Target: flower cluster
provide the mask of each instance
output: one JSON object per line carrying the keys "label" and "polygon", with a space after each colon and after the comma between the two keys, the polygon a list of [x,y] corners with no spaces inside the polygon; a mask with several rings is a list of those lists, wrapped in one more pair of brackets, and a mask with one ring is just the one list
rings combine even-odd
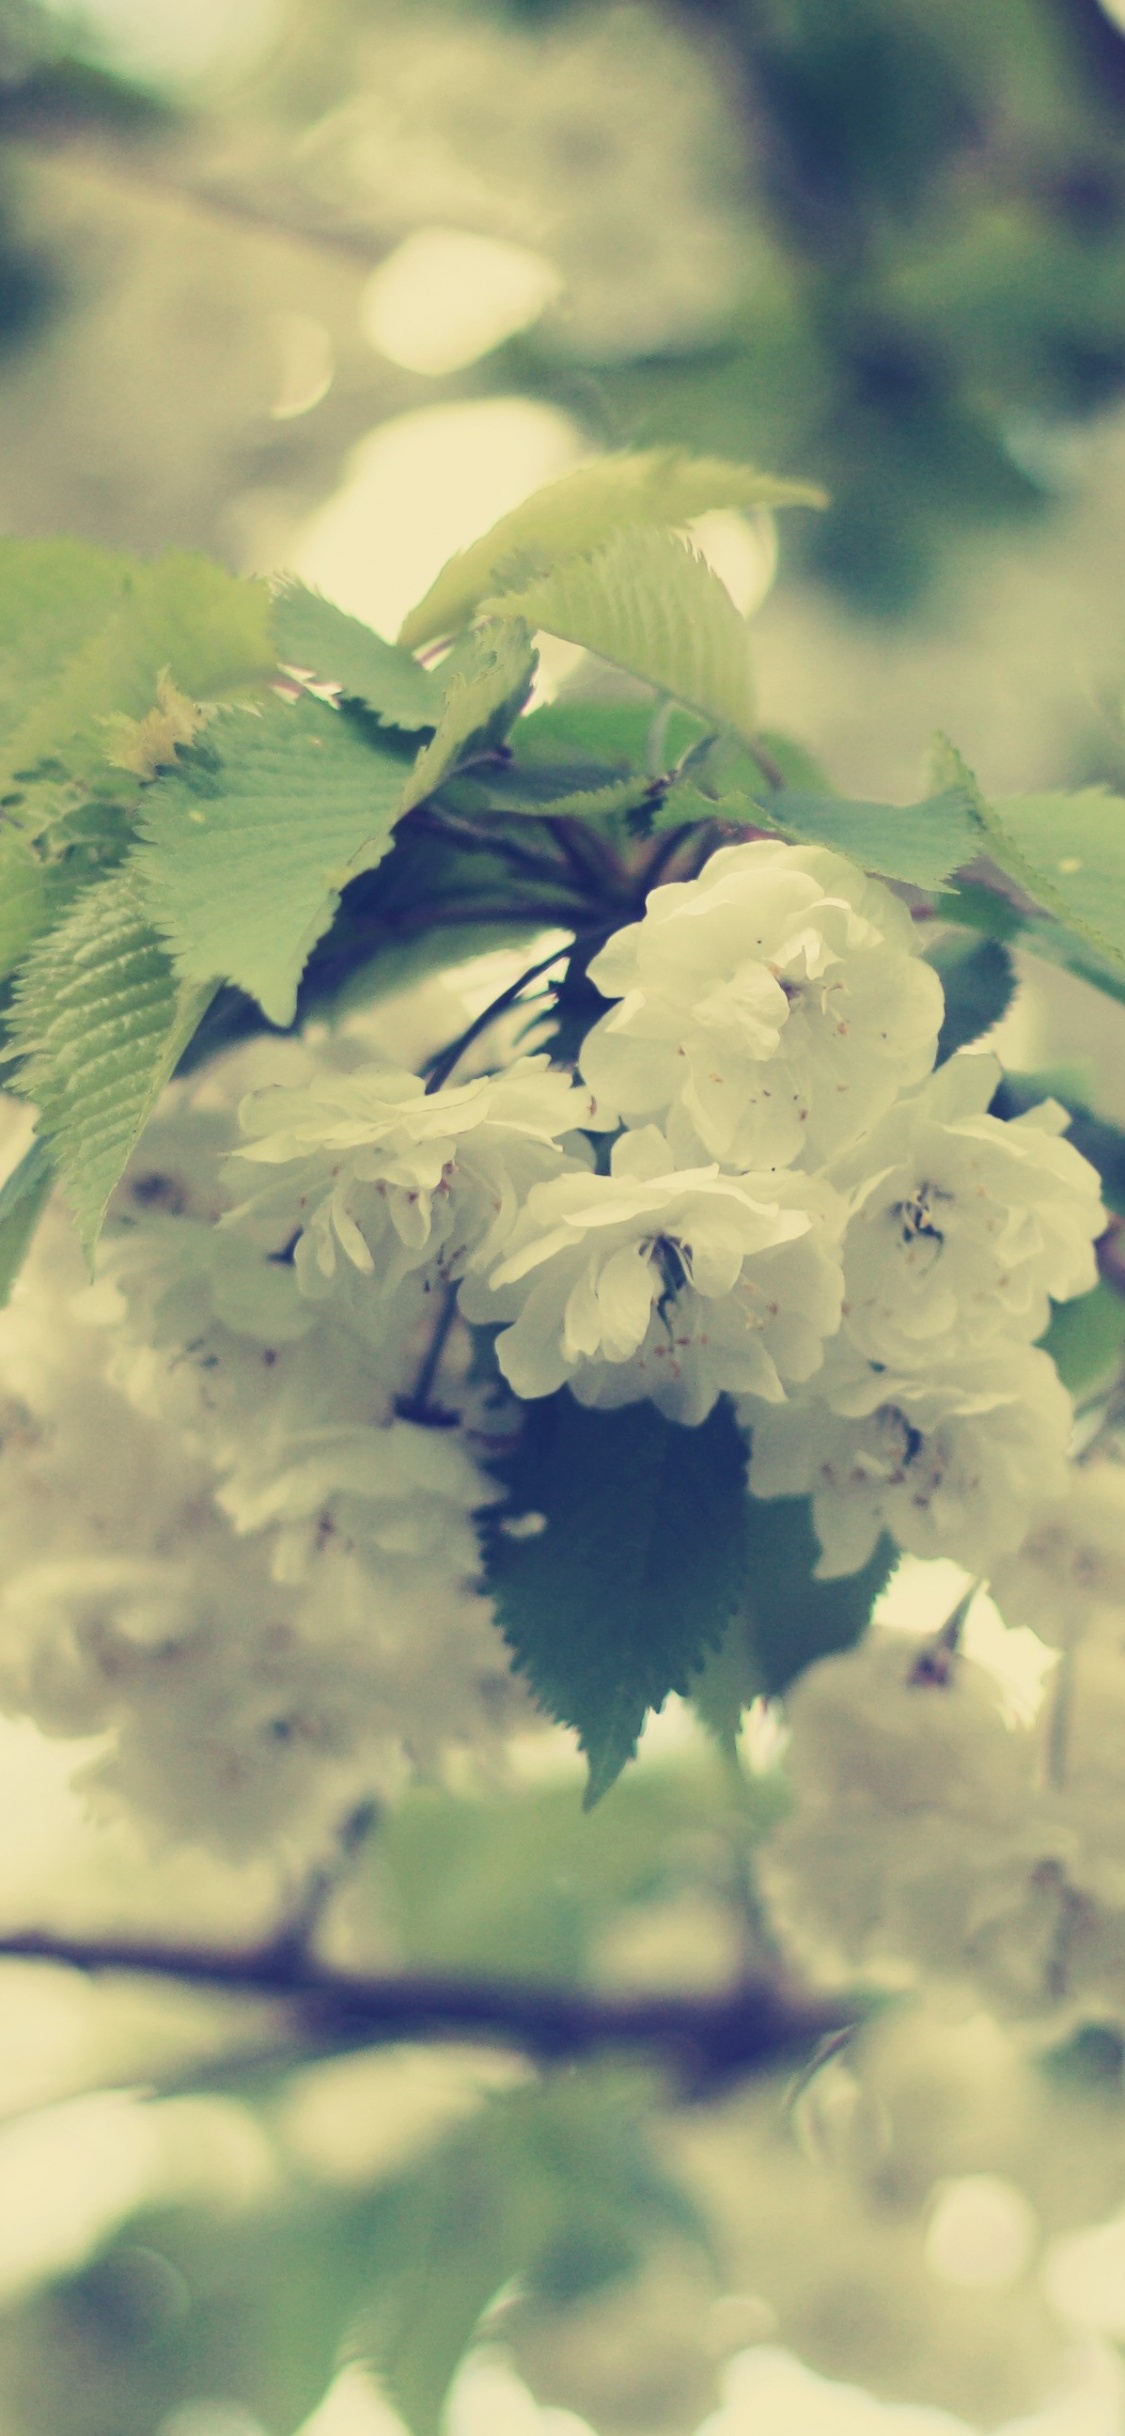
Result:
{"label": "flower cluster", "polygon": [[61,1737],[92,1738],[83,1778],[94,1805],[121,1804],[160,1836],[203,1840],[236,1859],[277,1838],[297,1851],[317,1848],[359,1799],[397,1793],[412,1768],[434,1769],[465,1746],[489,1766],[511,1731],[532,1721],[477,1583],[480,1559],[473,1516],[497,1494],[465,1432],[421,1427],[394,1411],[419,1352],[408,1323],[379,1363],[343,1319],[300,1294],[293,1265],[220,1223],[246,1059],[240,1054],[193,1092],[177,1085],[114,1201],[95,1285],[90,1288],[61,1207],[52,1209],[0,1323],[0,1702]]}
{"label": "flower cluster", "polygon": [[584,1038],[576,1083],[538,1057],[431,1092],[411,1073],[378,1065],[252,1096],[242,1109],[243,1157],[255,1185],[228,1222],[291,1254],[296,1300],[337,1310],[376,1355],[437,1292],[456,1290],[464,1319],[498,1327],[496,1362],[516,1397],[539,1398],[567,1384],[582,1403],[611,1407],[648,1397],[675,1422],[699,1425],[722,1393],[733,1395],[752,1437],[751,1490],[760,1497],[811,1492],[826,1575],[857,1569],[887,1530],[903,1548],[985,1566],[1022,1539],[1032,1498],[1061,1490],[1071,1408],[1048,1356],[1032,1348],[1056,1302],[1094,1283],[1093,1242],[1104,1224],[1095,1172],[1061,1136],[1065,1114],[1049,1101],[1012,1124],[988,1114],[1000,1070],[988,1055],[959,1055],[934,1071],[943,995],[901,902],[834,852],[763,840],[718,851],[695,880],[655,888],[642,918],[612,935],[588,969],[608,1008]]}
{"label": "flower cluster", "polygon": [[841,1982],[861,1973],[892,1984],[933,1979],[983,1998],[993,2013],[1027,2026],[1125,2020],[1125,1774],[1125,1471],[1114,1461],[1072,1468],[1065,1498],[1048,1507],[1018,1553],[997,1565],[991,1585],[1006,1624],[1057,1645],[1053,1665],[1041,1646],[1042,1698],[1033,1718],[1012,1719],[993,1675],[973,1654],[915,1642],[877,1624],[859,1648],[814,1665],[786,1699],[795,1805],[761,1858],[763,1885],[778,1931],[808,1974]]}
{"label": "flower cluster", "polygon": [[[260,1820],[316,1805],[360,1763],[435,1765],[455,1741],[488,1750],[524,1710],[479,1584],[478,1514],[500,1494],[487,1458],[525,1400],[567,1387],[583,1404],[610,1407],[650,1398],[672,1421],[694,1427],[728,1394],[751,1434],[750,1488],[761,1497],[811,1493],[825,1574],[855,1570],[886,1530],[905,1548],[984,1568],[1023,1539],[1030,1503],[1061,1490],[1071,1407],[1038,1337],[1051,1304],[1088,1286],[1102,1217],[1094,1173],[1065,1140],[1052,1102],[1012,1125],[990,1116],[996,1062],[963,1054],[933,1072],[943,995],[899,900],[834,853],[761,840],[717,852],[696,881],[660,887],[589,966],[607,1007],[582,1044],[575,1077],[537,1053],[427,1086],[425,990],[336,1034],[234,1052],[169,1094],[112,1206],[93,1287],[69,1283],[81,1380],[24,1379],[29,1347],[60,1325],[59,1277],[39,1259],[0,1325],[0,1386],[19,1406],[0,1461],[0,1504],[19,1507],[0,1591],[0,1689],[54,1732],[113,1731],[100,1779],[130,1775],[138,1807],[236,1843]],[[132,1504],[156,1467],[142,1529],[89,1513],[90,1483],[117,1460]],[[66,1431],[82,1438],[85,1475],[44,1568],[38,1494],[62,1499]],[[309,1785],[293,1805],[298,1757]]]}

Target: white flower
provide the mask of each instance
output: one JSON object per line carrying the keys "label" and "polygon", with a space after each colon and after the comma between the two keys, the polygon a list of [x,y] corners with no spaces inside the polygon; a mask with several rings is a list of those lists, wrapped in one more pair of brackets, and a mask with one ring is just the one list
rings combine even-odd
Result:
{"label": "white flower", "polygon": [[672,1418],[697,1425],[725,1389],[779,1399],[785,1378],[805,1379],[816,1369],[840,1315],[839,1204],[820,1181],[789,1176],[722,1176],[716,1164],[690,1171],[676,1170],[666,1140],[654,1126],[624,1135],[613,1147],[611,1176],[574,1173],[533,1187],[500,1263],[490,1276],[462,1287],[461,1308],[470,1320],[511,1319],[497,1342],[497,1361],[517,1396],[538,1398],[568,1381],[581,1402],[615,1404],[649,1397]]}
{"label": "white flower", "polygon": [[708,1155],[733,1168],[758,1170],[800,1161],[814,1167],[855,1141],[880,1117],[900,1090],[920,1080],[932,1063],[943,1006],[940,982],[918,956],[910,916],[887,889],[829,850],[761,841],[719,850],[696,880],[654,889],[643,920],[616,933],[590,964],[590,976],[603,995],[621,1001],[594,1026],[582,1047],[581,1072],[602,1103],[620,1110],[630,1123],[669,1112],[666,1129],[682,1165]]}
{"label": "white flower", "polygon": [[865,1142],[833,1171],[837,1182],[854,1190],[855,1211],[845,1239],[845,1310],[848,1332],[863,1352],[876,1361],[907,1367],[954,1359],[999,1335],[1036,1339],[1047,1325],[1051,1304],[1088,1290],[1097,1282],[1093,1243],[1106,1224],[1096,1171],[1060,1134],[1069,1119],[1058,1103],[1049,1100],[1009,1123],[985,1113],[1001,1075],[993,1056],[966,1054],[949,1059],[915,1094],[897,1104]]}
{"label": "white flower", "polygon": [[1048,1355],[1026,1347],[1002,1348],[943,1367],[890,1372],[836,1347],[812,1394],[781,1409],[742,1407],[740,1417],[754,1429],[749,1488],[759,1498],[810,1493],[822,1555],[816,1571],[823,1579],[853,1572],[865,1563],[885,1529],[902,1548],[922,1557],[949,1556],[973,1572],[987,1573],[995,1556],[1018,1547],[1037,1501],[1059,1496],[1064,1485],[1073,1407]]}
{"label": "white flower", "polygon": [[277,1579],[305,1581],[319,1550],[331,1540],[355,1549],[381,1573],[392,1572],[398,1560],[440,1561],[448,1579],[466,1581],[479,1571],[479,1549],[470,1516],[502,1495],[494,1481],[482,1473],[458,1438],[448,1431],[396,1420],[383,1427],[331,1426],[288,1431],[281,1443],[248,1444],[218,1495],[218,1503],[241,1534],[279,1526],[273,1570]]}
{"label": "white flower", "polygon": [[320,1077],[303,1090],[274,1089],[251,1095],[239,1112],[245,1135],[242,1159],[287,1170],[275,1187],[255,1194],[227,1223],[253,1218],[300,1230],[294,1256],[300,1291],[317,1299],[332,1293],[343,1260],[387,1306],[412,1274],[429,1265],[448,1279],[493,1259],[509,1233],[521,1200],[536,1181],[582,1163],[559,1148],[562,1137],[600,1122],[593,1096],[536,1056],[498,1073],[429,1094],[418,1076],[383,1066]]}
{"label": "white flower", "polygon": [[1029,1627],[1048,1645],[1073,1648],[1088,1635],[1125,1630],[1125,1465],[1110,1458],[1070,1464],[1064,1494],[1057,1504],[1038,1499],[1033,1527],[1018,1550],[995,1566],[989,1587],[1008,1625]]}
{"label": "white flower", "polygon": [[[787,2350],[760,2344],[736,2357],[724,2373],[722,2407],[704,2421],[695,2436],[977,2436],[969,2423],[943,2409],[922,2404],[886,2402],[859,2387],[819,2376]],[[1090,2345],[1069,2360],[1063,2385],[1038,2411],[995,2429],[995,2436],[1120,2436],[1125,2400],[1125,2376],[1111,2347]]]}

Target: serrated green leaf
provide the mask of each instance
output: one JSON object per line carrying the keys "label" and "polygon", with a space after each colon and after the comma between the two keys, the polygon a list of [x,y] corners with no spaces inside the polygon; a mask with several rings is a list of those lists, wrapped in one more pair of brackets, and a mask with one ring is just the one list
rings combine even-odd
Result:
{"label": "serrated green leaf", "polygon": [[499,520],[487,534],[449,561],[421,602],[405,620],[398,640],[409,649],[457,631],[471,620],[479,604],[495,591],[517,587],[569,555],[591,552],[620,527],[633,525],[680,526],[713,509],[825,505],[825,495],[819,486],[774,478],[750,467],[712,459],[694,459],[680,449],[663,449],[599,459],[555,480]]}
{"label": "serrated green leaf", "polygon": [[5,1305],[51,1191],[54,1179],[53,1165],[45,1141],[36,1138],[0,1190],[0,1308]]}
{"label": "serrated green leaf", "polygon": [[1119,967],[1125,966],[1125,800],[1098,786],[1073,793],[1002,797],[990,803],[990,852],[1039,902]]}
{"label": "serrated green leaf", "polygon": [[537,663],[527,628],[516,615],[510,620],[488,621],[476,630],[472,646],[451,678],[435,734],[420,752],[400,796],[398,810],[401,815],[433,793],[449,775],[502,742],[526,701]]}
{"label": "serrated green leaf", "polygon": [[42,863],[23,839],[11,834],[0,835],[0,978],[4,978],[17,967],[47,917],[47,887]]}
{"label": "serrated green leaf", "polygon": [[757,801],[768,806],[768,817],[781,833],[803,843],[826,845],[846,855],[867,870],[925,888],[936,887],[981,851],[984,841],[972,803],[964,791],[953,787],[914,805],[901,806],[870,803],[834,796],[820,797],[786,789],[767,798],[759,792]]}
{"label": "serrated green leaf", "polygon": [[408,651],[388,643],[367,626],[297,580],[288,579],[273,601],[272,626],[279,663],[338,685],[346,696],[361,700],[382,722],[410,732],[438,725],[446,688],[441,676],[424,668]]}
{"label": "serrated green leaf", "polygon": [[39,1105],[39,1125],[87,1251],[92,1251],[110,1197],[155,1102],[207,1004],[211,989],[182,986],[148,917],[144,894],[133,867],[129,866],[84,894],[67,917],[35,947],[15,989],[12,1029],[15,1046],[24,1056],[14,1087]]}
{"label": "serrated green leaf", "polygon": [[0,759],[5,768],[19,767],[22,755],[11,748],[22,727],[64,679],[68,665],[117,608],[129,563],[123,556],[87,542],[65,539],[27,540],[5,537],[0,538]]}
{"label": "serrated green leaf", "polygon": [[141,719],[152,709],[159,672],[166,666],[185,694],[208,699],[230,694],[268,676],[274,666],[265,584],[233,576],[195,553],[174,553],[154,562],[141,562],[67,543],[0,543],[0,752],[5,770],[30,770],[48,757],[62,755],[70,775],[88,775],[102,767],[106,750],[106,720],[117,712]]}
{"label": "serrated green leaf", "polygon": [[741,1594],[745,1524],[745,1446],[728,1412],[720,1405],[699,1429],[679,1428],[642,1402],[611,1413],[584,1409],[564,1390],[529,1407],[523,1442],[505,1470],[513,1515],[540,1514],[547,1526],[532,1537],[511,1537],[494,1517],[487,1527],[489,1581],[502,1630],[520,1669],[548,1713],[577,1730],[589,1764],[589,1803],[606,1791],[633,1753],[648,1709],[660,1707],[669,1691],[683,1691],[707,1648],[717,1644]]}
{"label": "serrated green leaf", "polygon": [[755,717],[747,625],[720,579],[688,542],[655,526],[624,528],[591,557],[569,559],[535,584],[486,604],[493,614],[519,616],[531,630],[539,628],[581,645],[718,724],[744,734],[754,733]]}
{"label": "serrated green leaf", "polygon": [[1009,1007],[1017,984],[1010,951],[1001,941],[989,937],[981,938],[968,929],[949,933],[927,952],[927,960],[940,977],[945,995],[945,1011],[939,1036],[936,1063],[941,1064],[958,1050],[978,1040],[1000,1020]]}
{"label": "serrated green leaf", "polygon": [[292,1022],[300,977],[311,949],[329,927],[345,881],[382,860],[400,809],[404,764],[390,751],[378,751],[348,716],[308,697],[292,704],[270,694],[256,712],[232,710],[211,725],[205,739],[147,792],[141,826],[146,841],[136,860],[153,920],[170,944],[180,976],[194,983],[230,980],[258,1000],[271,1023]]}

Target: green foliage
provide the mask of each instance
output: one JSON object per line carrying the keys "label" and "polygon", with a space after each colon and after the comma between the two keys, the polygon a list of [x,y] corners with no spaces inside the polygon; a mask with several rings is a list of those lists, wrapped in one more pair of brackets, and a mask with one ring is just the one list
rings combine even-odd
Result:
{"label": "green foliage", "polygon": [[491,750],[502,741],[526,701],[537,663],[527,629],[516,616],[510,621],[488,621],[475,631],[470,648],[462,655],[451,678],[434,735],[422,749],[401,793],[398,810],[402,814],[434,792],[451,773]]}
{"label": "green foliage", "polygon": [[1069,928],[1120,967],[1125,967],[1125,800],[1095,786],[1070,795],[1041,795],[998,799],[990,806],[990,848],[1002,867]]}
{"label": "green foliage", "polygon": [[43,924],[46,915],[47,895],[43,866],[39,858],[22,838],[11,833],[0,833],[0,978],[5,977],[18,965]]}
{"label": "green foliage", "polygon": [[[763,735],[757,740],[762,759],[730,738],[705,743],[686,757],[682,778],[669,789],[658,825],[664,827],[710,815],[771,828],[793,841],[828,846],[883,876],[934,889],[982,850],[981,823],[972,786],[953,770],[940,790],[918,804],[903,806],[870,803],[837,795],[811,758],[787,739]],[[783,784],[771,784],[766,774],[772,764]]]}
{"label": "green foliage", "polygon": [[776,1697],[808,1666],[831,1653],[854,1646],[867,1628],[873,1606],[897,1560],[897,1549],[885,1535],[864,1567],[855,1574],[826,1582],[813,1578],[820,1549],[812,1523],[810,1500],[803,1498],[746,1502],[742,1597],[720,1646],[693,1680],[690,1691],[699,1714],[722,1747],[733,1750],[744,1708],[757,1696]]}
{"label": "green foliage", "polygon": [[106,721],[121,713],[141,719],[153,705],[158,674],[167,666],[181,691],[200,700],[229,695],[262,680],[274,665],[265,585],[235,577],[196,554],[175,553],[153,562],[137,562],[80,542],[0,541],[0,769],[15,775],[60,754],[69,774],[89,776],[105,762]]}
{"label": "green foliage", "polygon": [[543,1708],[577,1730],[589,1764],[588,1803],[606,1793],[632,1754],[649,1708],[659,1708],[670,1690],[683,1691],[707,1649],[717,1644],[739,1598],[746,1496],[744,1445],[727,1411],[720,1405],[698,1429],[679,1428],[643,1402],[607,1413],[583,1408],[565,1390],[530,1407],[521,1446],[505,1468],[512,1517],[541,1514],[547,1527],[533,1536],[511,1537],[494,1521],[488,1531],[488,1576],[504,1635]]}
{"label": "green foliage", "polygon": [[680,449],[657,449],[646,453],[604,457],[559,478],[503,517],[486,535],[450,560],[424,598],[403,622],[399,642],[411,649],[468,625],[482,601],[498,591],[515,590],[566,558],[595,550],[620,528],[639,525],[680,526],[717,507],[823,506],[825,497],[818,485],[776,479],[747,466],[691,457]]}
{"label": "green foliage", "polygon": [[178,2406],[216,2395],[278,2436],[292,2436],[319,2402],[338,2365],[344,2343],[377,2273],[393,2271],[395,2218],[382,2190],[343,2194],[275,2188],[267,2204],[147,2209],[79,2273],[35,2296],[15,2331],[27,2396],[21,2412],[29,2436],[149,2436]]}
{"label": "green foliage", "polygon": [[338,686],[346,697],[359,700],[384,723],[410,732],[437,725],[446,688],[441,676],[424,668],[409,652],[388,643],[360,621],[294,579],[287,581],[272,603],[272,632],[279,663]]}
{"label": "green foliage", "polygon": [[155,1102],[206,1005],[211,988],[181,984],[148,917],[144,895],[134,870],[127,868],[84,894],[64,921],[35,948],[14,994],[13,1036],[24,1060],[16,1077],[16,1088],[39,1105],[39,1123],[88,1253],[96,1242],[107,1203]]}
{"label": "green foliage", "polygon": [[54,1182],[53,1165],[45,1142],[37,1138],[0,1189],[0,1307],[6,1304]]}
{"label": "green foliage", "polygon": [[1056,1308],[1042,1342],[1053,1358],[1063,1383],[1080,1405],[1108,1390],[1119,1377],[1125,1352],[1125,1296],[1102,1280],[1090,1292]]}
{"label": "green foliage", "polygon": [[781,833],[801,842],[830,846],[872,871],[925,888],[936,887],[980,851],[980,835],[967,795],[954,787],[914,805],[901,807],[867,803],[834,796],[818,797],[786,789],[768,800],[769,818]]}
{"label": "green foliage", "polygon": [[171,946],[179,973],[193,983],[232,981],[258,1000],[271,1023],[292,1022],[298,984],[311,949],[329,927],[347,878],[377,863],[388,849],[402,790],[404,763],[391,752],[375,750],[365,730],[348,715],[305,696],[295,704],[270,695],[254,713],[231,710],[146,795],[138,868],[153,918]]}
{"label": "green foliage", "polygon": [[939,974],[945,995],[945,1012],[938,1042],[937,1063],[941,1063],[961,1048],[981,1038],[1006,1013],[1015,989],[1015,976],[1010,952],[1001,940],[975,937],[971,931],[948,931],[928,952],[927,960]]}
{"label": "green foliage", "polygon": [[[982,830],[981,844],[998,868],[1046,912],[1038,916],[1005,905],[988,891],[974,890],[962,917],[1005,938],[1022,931],[1028,945],[1119,996],[1125,967],[1125,800],[1093,787],[1071,795],[1056,794],[987,800],[957,750],[940,736],[931,755],[936,782],[963,789],[971,801]],[[950,910],[958,918],[956,899]]]}
{"label": "green foliage", "polygon": [[722,581],[688,543],[669,531],[650,525],[625,528],[589,557],[570,557],[537,581],[487,604],[493,614],[519,616],[532,631],[540,628],[585,647],[718,725],[752,736],[756,720],[746,624]]}
{"label": "green foliage", "polygon": [[701,2239],[690,2206],[655,2164],[642,2133],[635,2093],[613,2073],[554,2076],[494,2101],[457,2137],[399,2186],[392,2247],[398,2271],[381,2277],[360,2331],[367,2354],[413,2436],[439,2436],[448,2387],[490,2304],[519,2275],[527,2300],[566,2304],[633,2270],[654,2232]]}
{"label": "green foliage", "polygon": [[[622,1910],[714,1882],[714,1839],[731,1837],[741,1851],[747,1835],[765,1833],[782,1800],[776,1776],[755,1779],[735,1812],[728,1777],[715,1763],[680,1760],[670,1767],[647,1766],[622,1775],[592,1813],[583,1816],[569,1783],[527,1790],[519,1797],[463,1799],[431,1787],[418,1788],[388,1813],[371,1848],[381,1917],[389,1920],[399,1950],[416,1965],[563,1984],[589,1981],[597,1966],[600,1941],[611,1932]],[[699,1831],[710,1836],[705,1863],[699,1862]]]}

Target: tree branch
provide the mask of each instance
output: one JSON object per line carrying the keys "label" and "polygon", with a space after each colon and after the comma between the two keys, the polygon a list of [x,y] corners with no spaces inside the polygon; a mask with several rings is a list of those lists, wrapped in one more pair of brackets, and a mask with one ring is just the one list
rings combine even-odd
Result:
{"label": "tree branch", "polygon": [[122,1973],[282,2002],[308,2036],[346,2046],[443,2039],[486,2039],[513,2046],[544,2062],[570,2060],[607,2049],[645,2052],[670,2064],[696,2089],[775,2063],[854,2027],[861,2015],[856,2004],[819,2002],[769,1979],[751,1980],[718,1996],[603,1996],[525,1983],[408,1974],[385,1977],[335,1970],[298,1949],[289,1935],[252,1951],[170,1945],[156,1939],[86,1938],[45,1931],[0,1934],[0,1957],[68,1966],[90,1974]]}

